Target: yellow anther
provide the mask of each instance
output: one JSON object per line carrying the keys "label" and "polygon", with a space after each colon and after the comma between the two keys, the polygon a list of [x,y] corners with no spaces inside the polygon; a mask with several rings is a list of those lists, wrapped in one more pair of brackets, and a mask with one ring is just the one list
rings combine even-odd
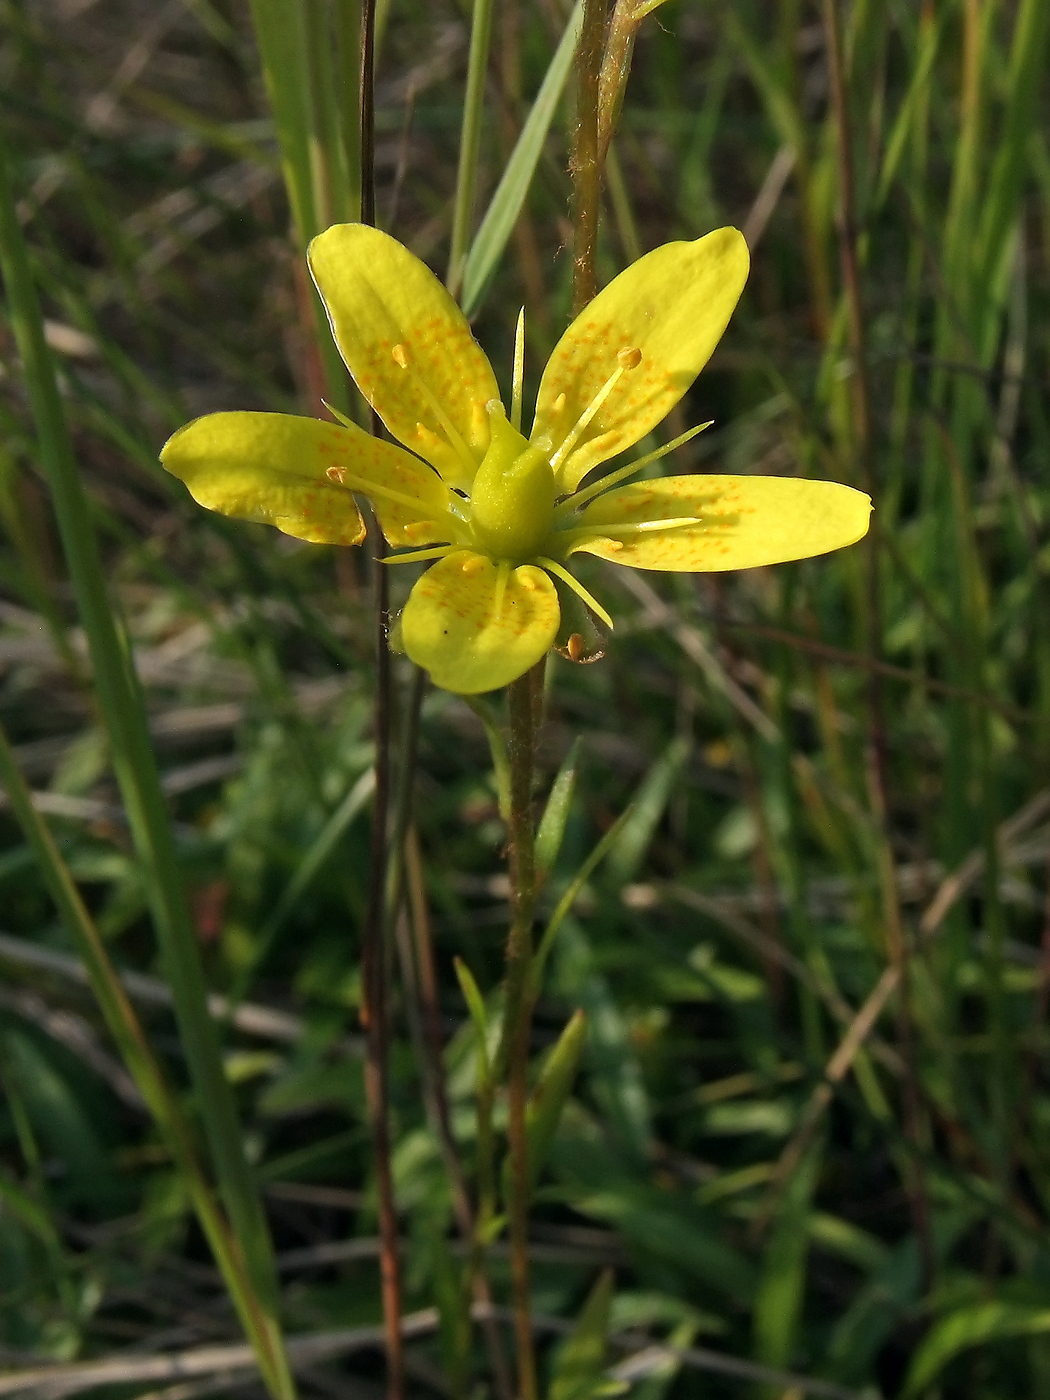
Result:
{"label": "yellow anther", "polygon": [[636,347],[630,348],[623,348],[617,352],[617,360],[619,365],[625,370],[632,370],[638,366],[641,362],[642,356],[640,349]]}
{"label": "yellow anther", "polygon": [[564,410],[566,402],[566,394],[562,392],[557,395],[553,405],[553,411],[555,414],[559,414]]}
{"label": "yellow anther", "polygon": [[403,344],[394,344],[391,351],[392,357],[397,365],[402,369],[407,369],[408,365],[408,354]]}
{"label": "yellow anther", "polygon": [[531,575],[523,574],[518,579],[518,583],[523,590],[531,592],[536,590],[537,584],[535,580]]}
{"label": "yellow anther", "polygon": [[620,552],[624,547],[624,542],[620,540],[610,539],[607,544],[607,547],[613,552]]}
{"label": "yellow anther", "polygon": [[461,566],[461,572],[468,577],[478,574],[484,567],[485,562],[480,556],[471,554],[465,559]]}
{"label": "yellow anther", "polygon": [[346,474],[346,468],[338,465],[332,465],[326,469],[326,477],[330,480],[342,485]]}

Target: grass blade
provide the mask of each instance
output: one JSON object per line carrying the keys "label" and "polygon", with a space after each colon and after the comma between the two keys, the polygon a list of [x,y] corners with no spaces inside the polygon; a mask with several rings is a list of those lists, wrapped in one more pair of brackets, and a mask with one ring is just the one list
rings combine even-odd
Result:
{"label": "grass blade", "polygon": [[477,311],[496,265],[506,245],[525,200],[560,99],[570,72],[583,20],[583,0],[577,1],[533,105],[466,259],[461,302],[468,318]]}
{"label": "grass blade", "polygon": [[204,979],[144,709],[127,641],[119,633],[91,523],[92,511],[77,468],[59,394],[27,251],[15,208],[5,137],[0,131],[0,265],[38,437],[39,456],[49,484],[62,543],[91,656],[96,689],[137,854],[143,866],[153,920],[174,998],[179,1028],[222,1196],[257,1293],[269,1313],[276,1314],[277,1290],[268,1226],[245,1157],[232,1093],[224,1073],[217,1034],[207,1009]]}
{"label": "grass blade", "polygon": [[[190,1129],[162,1074],[125,989],[47,827],[32,803],[30,792],[16,764],[6,733],[0,726],[0,779],[46,884],[82,960],[102,1016],[172,1156],[186,1177],[194,1207],[272,1394],[280,1398],[295,1394],[283,1353],[283,1342],[274,1312],[262,1303],[246,1270],[244,1258],[199,1163]],[[52,1228],[47,1214],[40,1212],[26,1222],[39,1234]],[[0,1182],[0,1196],[10,1208],[18,1206]]]}

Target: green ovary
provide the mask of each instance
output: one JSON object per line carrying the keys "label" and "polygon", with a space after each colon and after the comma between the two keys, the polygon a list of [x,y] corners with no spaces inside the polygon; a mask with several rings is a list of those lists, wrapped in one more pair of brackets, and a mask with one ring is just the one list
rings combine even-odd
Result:
{"label": "green ovary", "polygon": [[517,566],[541,554],[554,526],[555,479],[545,453],[529,445],[526,439],[509,424],[500,404],[489,405],[491,428],[490,446],[476,474],[471,491],[471,529],[477,549],[496,561],[507,561]]}

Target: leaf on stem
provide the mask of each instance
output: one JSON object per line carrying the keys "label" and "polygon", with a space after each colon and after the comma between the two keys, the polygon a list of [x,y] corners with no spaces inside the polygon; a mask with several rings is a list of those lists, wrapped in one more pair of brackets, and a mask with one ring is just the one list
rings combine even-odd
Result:
{"label": "leaf on stem", "polygon": [[537,831],[535,853],[537,867],[544,875],[552,868],[557,858],[562,842],[571,806],[578,774],[580,741],[576,738],[554,781]]}

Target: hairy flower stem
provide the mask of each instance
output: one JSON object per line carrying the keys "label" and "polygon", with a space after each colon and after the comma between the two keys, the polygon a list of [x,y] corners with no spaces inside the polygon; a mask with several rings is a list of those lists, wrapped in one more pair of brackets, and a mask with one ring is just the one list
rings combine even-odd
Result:
{"label": "hairy flower stem", "polygon": [[571,162],[572,187],[573,257],[573,315],[578,314],[595,295],[597,290],[595,265],[600,199],[602,160],[599,148],[599,88],[606,15],[606,0],[586,0],[582,30],[576,57],[577,92],[576,124]]}
{"label": "hairy flower stem", "polygon": [[532,931],[536,891],[532,794],[538,713],[545,661],[508,686],[510,789],[510,866],[512,918],[506,953],[505,1043],[507,1060],[510,1178],[508,1210],[514,1321],[518,1363],[518,1400],[536,1400],[537,1388],[531,1317],[528,1238],[529,1171],[526,1120],[530,1029],[534,998],[531,991]]}

